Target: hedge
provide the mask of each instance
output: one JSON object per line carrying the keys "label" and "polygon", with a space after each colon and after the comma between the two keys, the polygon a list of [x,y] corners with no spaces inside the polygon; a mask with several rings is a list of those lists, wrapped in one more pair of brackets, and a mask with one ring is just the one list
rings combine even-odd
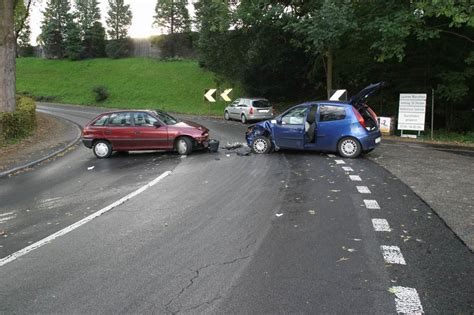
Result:
{"label": "hedge", "polygon": [[35,130],[37,125],[36,118],[36,106],[33,99],[25,97],[17,97],[16,111],[9,113],[5,112],[0,114],[0,141],[2,142],[14,139],[20,139],[28,136]]}

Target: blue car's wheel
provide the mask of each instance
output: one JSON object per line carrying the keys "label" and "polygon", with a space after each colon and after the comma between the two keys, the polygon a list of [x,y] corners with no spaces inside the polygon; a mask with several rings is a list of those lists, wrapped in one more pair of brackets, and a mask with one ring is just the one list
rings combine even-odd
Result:
{"label": "blue car's wheel", "polygon": [[358,140],[354,138],[350,137],[345,137],[340,140],[338,144],[338,151],[341,156],[347,158],[354,158],[358,156],[361,152],[361,146]]}
{"label": "blue car's wheel", "polygon": [[270,152],[272,146],[270,141],[267,137],[261,136],[257,136],[252,143],[252,150],[254,153],[261,154],[265,154]]}

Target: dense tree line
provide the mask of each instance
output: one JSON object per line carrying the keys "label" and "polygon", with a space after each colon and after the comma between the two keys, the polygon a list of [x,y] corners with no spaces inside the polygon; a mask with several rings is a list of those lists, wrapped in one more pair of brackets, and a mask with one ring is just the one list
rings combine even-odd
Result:
{"label": "dense tree line", "polygon": [[48,0],[41,27],[40,42],[44,48],[48,58],[57,59],[67,58],[74,60],[103,57],[107,55],[114,58],[123,57],[128,55],[129,44],[128,35],[128,28],[131,23],[132,14],[129,5],[125,5],[123,0],[109,0],[109,5],[108,16],[106,20],[109,35],[111,39],[106,45],[106,31],[101,22],[101,14],[99,9],[97,0],[75,0],[73,9],[69,0]]}
{"label": "dense tree line", "polygon": [[326,97],[331,88],[347,88],[351,94],[372,82],[387,81],[390,86],[382,92],[374,106],[378,112],[387,115],[395,115],[398,107],[398,92],[430,93],[434,88],[437,102],[438,126],[444,126],[450,129],[466,130],[470,128],[472,114],[474,62],[474,18],[473,7],[469,0],[451,1],[343,1],[315,0],[311,1],[291,0],[253,0],[229,1],[199,0],[196,4],[196,25],[200,32],[199,47],[201,65],[224,77],[240,82],[250,94],[266,96],[276,101],[300,100]]}

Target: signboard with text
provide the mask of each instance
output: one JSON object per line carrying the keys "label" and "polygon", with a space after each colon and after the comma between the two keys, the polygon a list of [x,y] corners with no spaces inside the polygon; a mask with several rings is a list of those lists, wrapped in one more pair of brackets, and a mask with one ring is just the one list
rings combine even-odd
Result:
{"label": "signboard with text", "polygon": [[423,131],[425,127],[426,102],[427,98],[427,94],[400,94],[399,108],[398,121],[398,130],[406,130]]}

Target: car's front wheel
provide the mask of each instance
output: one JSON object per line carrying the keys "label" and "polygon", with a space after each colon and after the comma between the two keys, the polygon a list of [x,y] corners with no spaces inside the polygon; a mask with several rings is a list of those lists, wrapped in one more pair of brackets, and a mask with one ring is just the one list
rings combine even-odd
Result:
{"label": "car's front wheel", "polygon": [[99,140],[95,142],[93,147],[93,151],[96,157],[100,159],[110,157],[112,153],[112,148],[111,143],[105,140]]}
{"label": "car's front wheel", "polygon": [[230,117],[228,112],[226,110],[224,114],[224,119],[226,120],[230,120]]}
{"label": "car's front wheel", "polygon": [[241,117],[241,121],[244,125],[245,124],[247,123],[247,119],[244,113],[243,115],[242,113]]}
{"label": "car's front wheel", "polygon": [[192,151],[192,143],[190,139],[186,137],[180,137],[176,142],[176,148],[177,152],[181,155],[189,155]]}
{"label": "car's front wheel", "polygon": [[267,137],[261,136],[257,136],[252,143],[252,150],[254,153],[261,154],[265,154],[270,152],[271,150],[271,141]]}
{"label": "car's front wheel", "polygon": [[345,137],[340,140],[338,146],[338,151],[341,156],[347,158],[354,158],[358,156],[361,152],[362,149],[360,144],[358,140],[354,138],[350,137]]}

